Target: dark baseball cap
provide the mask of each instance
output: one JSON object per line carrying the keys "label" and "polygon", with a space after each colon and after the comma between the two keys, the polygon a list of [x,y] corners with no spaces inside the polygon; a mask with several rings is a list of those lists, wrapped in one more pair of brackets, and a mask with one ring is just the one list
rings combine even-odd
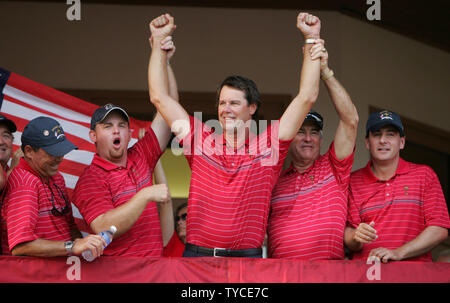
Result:
{"label": "dark baseball cap", "polygon": [[101,122],[106,118],[109,113],[115,110],[116,110],[122,113],[126,119],[129,124],[129,117],[125,110],[122,109],[122,108],[110,103],[96,109],[91,118],[91,127],[90,125],[91,131],[95,129],[96,124]]}
{"label": "dark baseball cap", "polygon": [[40,116],[32,120],[27,124],[22,133],[21,140],[23,146],[28,145],[41,148],[51,155],[59,157],[63,156],[73,150],[78,148],[67,139],[59,122],[52,118]]}
{"label": "dark baseball cap", "polygon": [[375,112],[370,115],[366,124],[366,136],[368,138],[369,132],[378,131],[383,127],[387,125],[392,125],[397,128],[401,137],[405,136],[404,135],[404,128],[399,115],[391,111],[387,110],[380,110],[382,111]]}
{"label": "dark baseball cap", "polygon": [[323,119],[321,115],[318,112],[311,110],[307,115],[305,118],[303,123],[307,121],[311,121],[315,123],[319,128],[321,131],[323,128]]}
{"label": "dark baseball cap", "polygon": [[17,131],[17,127],[15,123],[11,120],[7,118],[1,114],[0,115],[0,124],[5,124],[8,129],[9,129],[11,133],[13,133]]}

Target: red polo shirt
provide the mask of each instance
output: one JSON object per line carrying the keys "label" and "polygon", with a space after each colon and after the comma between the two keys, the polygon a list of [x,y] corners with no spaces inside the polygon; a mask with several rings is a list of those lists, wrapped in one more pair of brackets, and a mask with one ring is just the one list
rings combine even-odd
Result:
{"label": "red polo shirt", "polygon": [[354,157],[354,153],[342,160],[337,159],[335,154],[334,143],[332,143],[327,153],[319,157],[309,169],[301,174],[292,166],[281,175],[274,189],[271,202],[271,212],[269,217],[268,234],[269,257],[276,258],[295,258],[311,260],[324,259],[344,259],[343,237],[347,215],[347,200],[349,180]]}
{"label": "red polo shirt", "polygon": [[50,178],[48,184],[31,168],[24,158],[21,158],[19,164],[13,170],[8,179],[6,196],[2,207],[3,229],[2,245],[4,254],[10,254],[10,251],[17,245],[21,243],[35,240],[39,238],[58,241],[67,241],[71,240],[71,230],[76,228],[72,214],[71,205],[69,201],[70,212],[64,216],[55,216],[51,213],[53,196],[55,206],[59,211],[65,206],[65,202],[57,186],[68,200],[68,196],[64,179],[60,173]]}
{"label": "red polo shirt", "polygon": [[170,240],[163,250],[163,256],[166,257],[182,257],[183,253],[185,249],[185,245],[180,239],[176,231],[175,230]]}
{"label": "red polo shirt", "polygon": [[187,229],[187,242],[196,245],[213,248],[244,249],[261,247],[265,237],[271,193],[274,185],[279,175],[291,141],[282,141],[278,139],[278,121],[258,136],[253,135],[239,148],[228,147],[222,134],[218,134],[211,128],[191,116],[191,133],[183,140],[184,152],[192,171],[188,204]]}
{"label": "red polo shirt", "polygon": [[[96,154],[90,166],[88,166],[80,177],[74,190],[74,203],[89,226],[95,218],[129,201],[140,189],[153,185],[152,174],[155,166],[162,152],[161,152],[158,141],[151,127],[144,137],[127,150],[127,167],[120,167],[102,158]],[[119,237],[114,239],[104,251],[104,255],[111,256],[149,256],[160,257],[162,253],[162,236],[156,202],[149,202],[140,217],[130,229]]]}
{"label": "red polo shirt", "polygon": [[[386,181],[378,180],[371,171],[371,160],[366,167],[351,173],[349,203],[349,214],[348,218],[349,224],[355,228],[362,222],[369,224],[372,220],[376,223],[374,227],[377,231],[378,239],[369,244],[365,244],[360,252],[354,254],[354,259],[366,259],[372,249],[380,247],[395,249],[414,239],[428,226],[438,226],[450,228],[450,219],[440,183],[434,171],[426,165],[419,165],[405,161],[400,158],[397,170],[394,176]],[[407,260],[431,261],[431,252]]]}
{"label": "red polo shirt", "polygon": [[[4,197],[6,193],[6,187],[7,183],[5,182],[4,186],[5,187],[0,190],[0,243],[2,243],[2,239],[3,229],[2,227],[3,223],[2,224],[1,210],[3,203]],[[7,180],[7,171],[9,170],[9,166],[7,165],[3,168],[4,176],[5,180]],[[2,253],[2,248],[0,244],[0,256]]]}

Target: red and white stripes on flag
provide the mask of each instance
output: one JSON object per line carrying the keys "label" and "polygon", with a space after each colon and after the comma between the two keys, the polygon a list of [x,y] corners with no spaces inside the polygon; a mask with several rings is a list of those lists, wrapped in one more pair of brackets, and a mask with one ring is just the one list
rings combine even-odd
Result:
{"label": "red and white stripes on flag", "polygon": [[[89,138],[90,123],[91,115],[99,106],[80,99],[16,74],[0,68],[0,112],[6,117],[14,121],[18,129],[14,134],[13,151],[20,147],[22,131],[29,121],[39,116],[46,116],[54,118],[61,124],[68,139],[77,146],[79,150],[74,150],[67,154],[60,165],[59,170],[64,177],[67,189],[70,196],[84,168],[90,164],[95,153],[95,147]],[[131,147],[137,141],[139,128],[148,128],[151,122],[138,120],[130,117],[130,126],[132,133]],[[72,204],[74,216],[79,226],[86,231],[82,217],[76,207]]]}

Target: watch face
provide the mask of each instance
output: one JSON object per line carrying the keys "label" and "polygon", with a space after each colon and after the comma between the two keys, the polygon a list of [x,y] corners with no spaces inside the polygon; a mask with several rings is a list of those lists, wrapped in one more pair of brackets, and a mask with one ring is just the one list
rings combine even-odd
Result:
{"label": "watch face", "polygon": [[74,241],[66,241],[65,244],[65,249],[68,250],[66,251],[70,253],[72,252],[73,242]]}

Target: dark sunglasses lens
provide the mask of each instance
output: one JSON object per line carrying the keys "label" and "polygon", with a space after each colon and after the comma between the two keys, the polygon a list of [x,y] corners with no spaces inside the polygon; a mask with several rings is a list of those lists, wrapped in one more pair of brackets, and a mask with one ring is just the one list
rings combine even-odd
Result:
{"label": "dark sunglasses lens", "polygon": [[177,216],[176,215],[175,220],[177,223],[180,219],[185,221],[187,217],[187,213],[182,214],[181,216]]}

